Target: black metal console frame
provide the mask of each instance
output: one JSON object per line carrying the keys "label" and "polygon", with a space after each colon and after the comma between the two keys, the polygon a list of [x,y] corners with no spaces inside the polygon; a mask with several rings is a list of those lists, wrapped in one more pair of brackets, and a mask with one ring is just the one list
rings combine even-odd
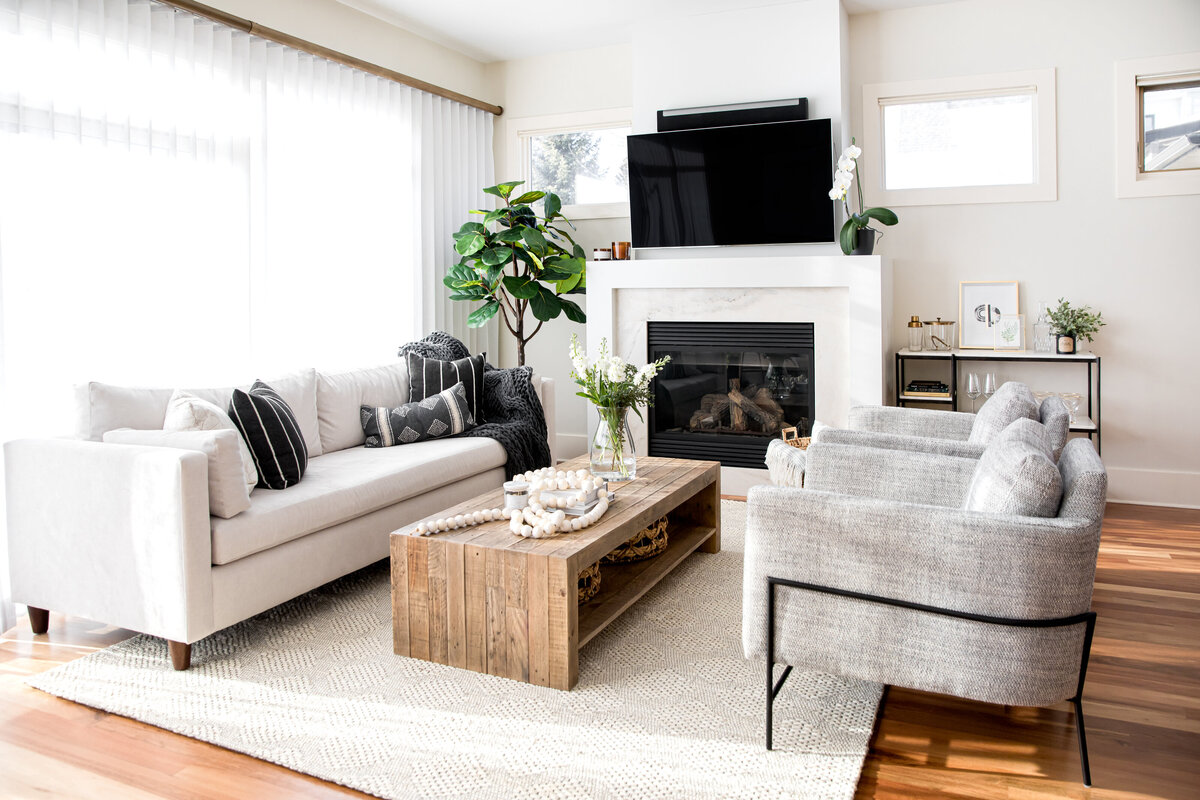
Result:
{"label": "black metal console frame", "polygon": [[777,682],[774,678],[775,654],[775,608],[776,586],[782,586],[871,602],[965,620],[1009,627],[1040,628],[1060,627],[1081,624],[1086,624],[1076,694],[1068,700],[1072,703],[1080,753],[1083,783],[1087,788],[1092,785],[1081,701],[1097,614],[1090,611],[1066,617],[1047,619],[1024,619],[988,616],[947,609],[836,588],[772,577],[768,577],[767,653],[766,684],[766,750],[772,750],[773,726],[773,702],[792,671],[792,665],[787,665]]}

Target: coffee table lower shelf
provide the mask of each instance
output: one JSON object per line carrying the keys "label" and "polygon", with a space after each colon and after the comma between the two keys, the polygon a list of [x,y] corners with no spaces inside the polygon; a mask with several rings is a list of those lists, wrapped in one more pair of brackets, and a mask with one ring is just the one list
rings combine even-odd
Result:
{"label": "coffee table lower shelf", "polygon": [[717,532],[716,527],[691,524],[673,524],[669,529],[668,547],[660,554],[648,560],[625,564],[602,564],[600,589],[596,596],[578,607],[578,646],[582,647],[597,635],[690,555]]}

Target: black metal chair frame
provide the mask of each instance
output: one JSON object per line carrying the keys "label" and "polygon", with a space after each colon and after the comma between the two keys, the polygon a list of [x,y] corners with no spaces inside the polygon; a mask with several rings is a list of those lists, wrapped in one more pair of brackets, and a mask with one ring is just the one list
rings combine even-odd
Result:
{"label": "black metal chair frame", "polygon": [[836,588],[772,577],[768,577],[767,659],[766,680],[766,749],[771,751],[773,742],[773,703],[792,671],[792,665],[787,665],[777,682],[774,677],[775,655],[775,609],[776,587],[781,586],[839,596],[966,620],[1009,627],[1042,628],[1060,627],[1081,624],[1086,626],[1076,693],[1070,700],[1074,708],[1074,716],[1080,752],[1083,784],[1088,787],[1092,786],[1081,700],[1097,614],[1090,611],[1071,616],[1051,619],[1025,619],[985,616]]}

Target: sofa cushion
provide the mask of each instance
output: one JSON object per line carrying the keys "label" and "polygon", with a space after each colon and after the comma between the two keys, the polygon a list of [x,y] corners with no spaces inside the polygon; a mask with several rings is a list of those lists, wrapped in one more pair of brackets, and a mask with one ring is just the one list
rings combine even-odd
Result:
{"label": "sofa cushion", "polygon": [[362,427],[366,438],[365,446],[369,448],[387,447],[458,435],[475,426],[467,401],[463,383],[456,383],[453,387],[418,402],[407,403],[393,408],[361,406]]}
{"label": "sofa cushion", "polygon": [[[197,431],[230,430],[238,434],[236,438],[242,467],[243,480],[246,485],[247,496],[257,486],[259,478],[252,454],[244,438],[225,410],[208,401],[177,389],[172,395],[169,401],[163,426],[163,431]],[[219,516],[227,516],[213,511]],[[212,478],[210,465],[210,483]]]}
{"label": "sofa cushion", "polygon": [[1050,396],[1042,401],[1039,408],[1039,418],[1050,437],[1053,459],[1058,462],[1069,437],[1070,414],[1063,400],[1057,396]]}
{"label": "sofa cushion", "polygon": [[307,468],[308,452],[296,418],[290,407],[276,391],[262,381],[256,381],[248,392],[240,389],[233,390],[229,406],[229,414],[250,448],[259,476],[259,487],[276,490],[283,490],[300,482]]}
{"label": "sofa cushion", "polygon": [[208,460],[208,488],[209,510],[212,515],[221,518],[231,518],[251,507],[250,494],[245,481],[239,446],[241,435],[235,429],[177,431],[117,429],[105,433],[102,440],[107,443],[143,446],[166,447],[203,452]]}
{"label": "sofa cushion", "polygon": [[1030,389],[1023,383],[1011,381],[1003,384],[980,408],[975,418],[968,441],[975,444],[988,444],[1014,421],[1021,419],[1038,420],[1038,405]]}
{"label": "sofa cushion", "polygon": [[1052,447],[1049,434],[1041,423],[1020,418],[1009,426],[986,447],[976,466],[962,506],[968,510],[1022,516],[1053,517],[1057,514],[1063,491],[1063,483],[1059,468],[1052,459]]}
{"label": "sofa cushion", "polygon": [[[91,382],[76,386],[76,435],[84,440],[101,441],[105,431],[123,428],[162,430],[167,406],[174,389],[129,387]],[[310,457],[319,455],[322,451],[317,418],[316,389],[316,371],[310,368],[292,373],[267,381],[291,407],[301,428]],[[249,385],[238,387],[187,389],[188,393],[213,403],[220,408],[227,408],[233,388],[249,389]]]}
{"label": "sofa cushion", "polygon": [[364,405],[374,407],[394,407],[408,402],[408,376],[406,362],[400,361],[393,364],[336,373],[317,373],[317,413],[322,450],[327,453],[363,445],[365,438],[360,417],[360,408]]}
{"label": "sofa cushion", "polygon": [[443,361],[408,352],[406,356],[409,381],[409,395],[406,402],[417,402],[443,391],[459,382],[463,383],[473,419],[477,426],[485,423],[484,406],[484,366],[486,353],[452,361]]}
{"label": "sofa cushion", "polygon": [[[251,508],[230,520],[212,518],[212,563],[226,564],[256,553],[503,465],[508,457],[503,447],[492,438],[443,438],[405,446],[379,449],[349,448],[312,459],[303,482],[282,492],[255,492],[251,499]],[[496,485],[499,500],[500,480]]]}

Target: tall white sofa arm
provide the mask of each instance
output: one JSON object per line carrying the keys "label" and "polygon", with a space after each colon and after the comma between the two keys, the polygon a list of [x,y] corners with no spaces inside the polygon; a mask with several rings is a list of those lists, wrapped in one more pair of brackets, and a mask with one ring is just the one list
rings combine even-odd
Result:
{"label": "tall white sofa arm", "polygon": [[171,448],[135,446],[64,439],[26,439],[4,444],[8,535],[13,598],[20,603],[99,621],[189,644],[212,632],[211,544],[206,457],[203,453]]}
{"label": "tall white sofa arm", "polygon": [[555,465],[557,456],[556,449],[556,425],[555,382],[552,378],[535,377],[536,383],[535,387],[541,401],[546,422],[548,443],[551,455],[551,465]]}

